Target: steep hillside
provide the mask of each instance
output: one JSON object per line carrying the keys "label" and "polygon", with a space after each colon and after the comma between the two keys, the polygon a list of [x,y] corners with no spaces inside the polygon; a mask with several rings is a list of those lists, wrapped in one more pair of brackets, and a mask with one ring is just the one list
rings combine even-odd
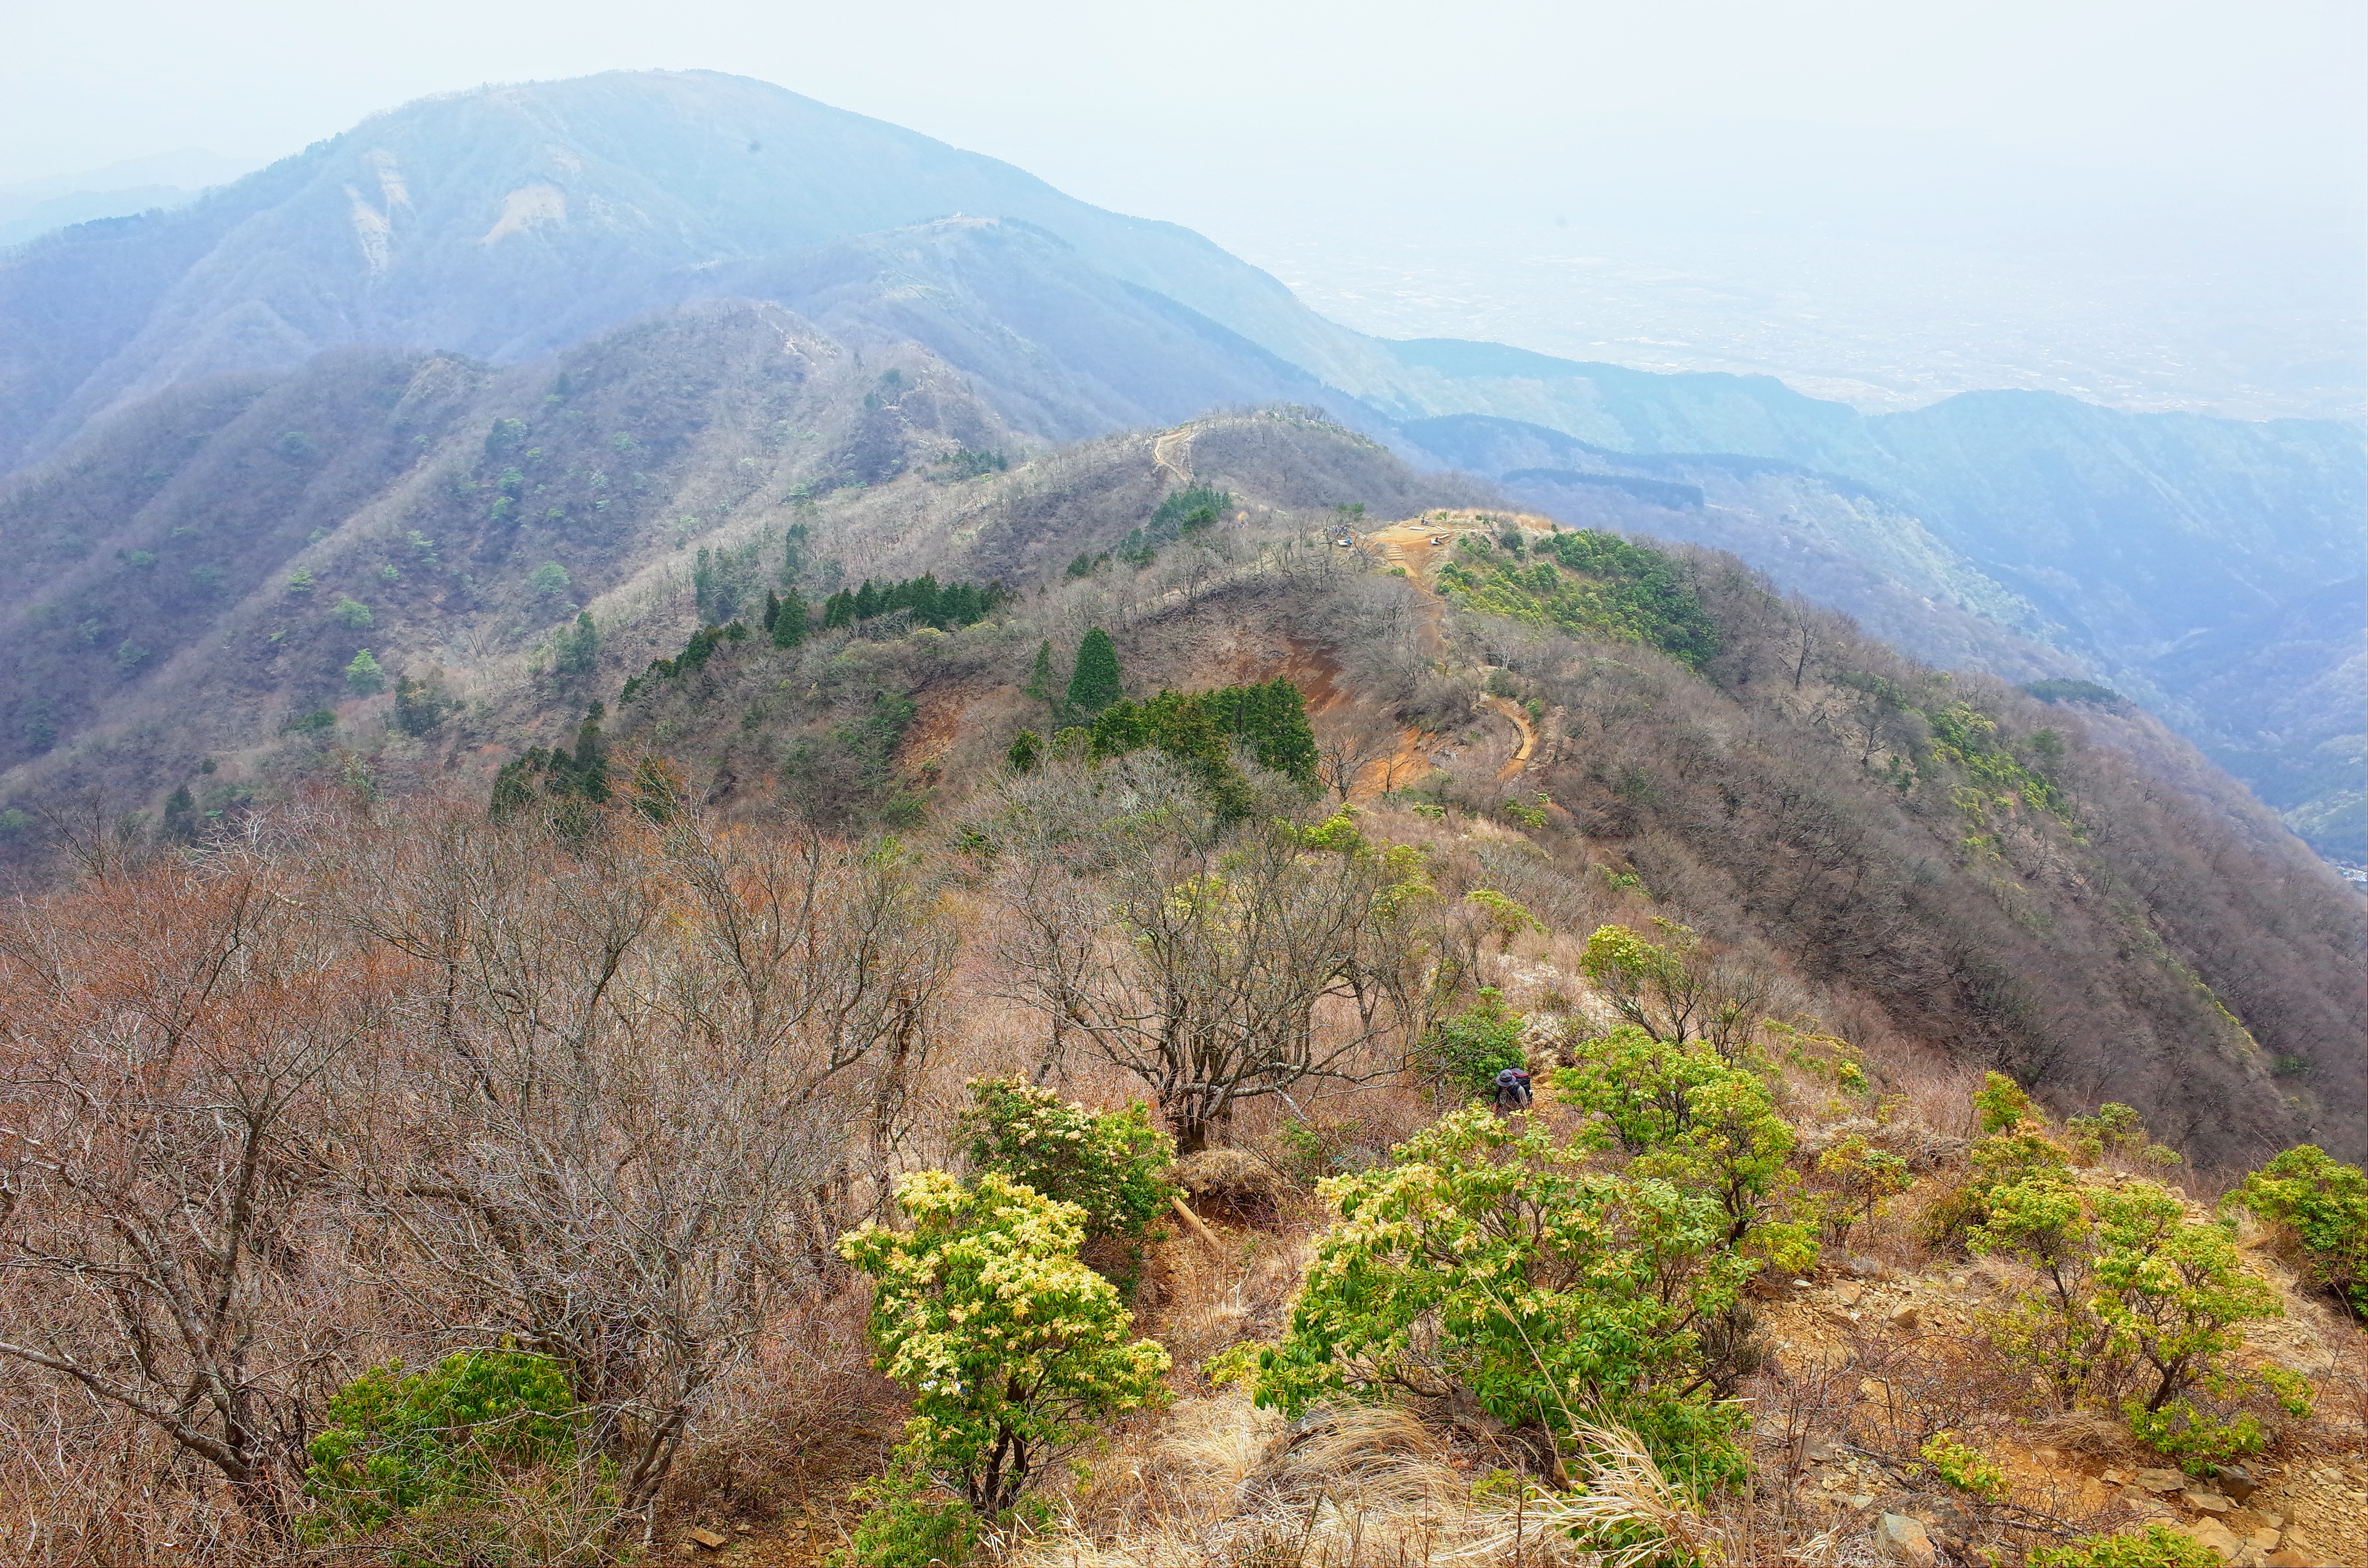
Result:
{"label": "steep hillside", "polygon": [[[1679,493],[1570,483],[1528,471],[1664,481],[1705,491],[1659,530],[1720,546],[1933,657],[2015,676],[2077,670],[2144,701],[2243,776],[2331,854],[2368,833],[2342,774],[2364,731],[2343,677],[2358,639],[2281,631],[2357,575],[2357,519],[2368,499],[2360,431],[2333,424],[2128,415],[2037,393],[1968,394],[1916,413],[1868,417],[1758,377],[1656,375],[1451,339],[1383,344],[1323,321],[1274,279],[1176,226],[1102,212],[1004,165],[743,78],[699,72],[631,73],[475,91],[402,107],[176,210],[78,225],[0,258],[0,468],[61,453],[100,415],[213,375],[293,372],[323,350],[443,351],[505,364],[536,358],[701,299],[772,300],[858,353],[913,343],[962,375],[1015,431],[1067,441],[1246,403],[1304,403],[1412,453],[1390,422],[1423,425],[1439,458],[1494,476],[1523,472],[1519,493],[1575,520],[1621,521]],[[1686,456],[1699,478],[1645,465]]]}
{"label": "steep hillside", "polygon": [[[875,483],[963,449],[996,452],[1008,440],[994,415],[925,355],[861,358],[773,307],[699,307],[581,347],[552,364],[505,371],[448,355],[325,356],[294,375],[232,377],[178,391],[118,423],[68,461],[17,480],[0,499],[8,659],[23,678],[9,685],[0,756],[44,779],[86,778],[144,792],[158,767],[186,769],[209,752],[251,745],[313,710],[389,685],[404,667],[447,665],[496,680],[587,605],[636,604],[688,575],[697,540],[731,517],[761,517],[778,533],[794,513],[789,494]],[[364,649],[383,676],[353,670]]]}
{"label": "steep hillside", "polygon": [[1986,670],[2014,681],[2091,673],[2085,664],[2036,640],[2044,631],[2036,608],[1938,538],[1907,507],[1862,484],[1776,459],[1716,454],[1629,452],[1599,447],[1539,426],[1468,414],[1411,421],[1400,427],[1406,437],[1443,462],[1496,478],[1507,493],[1572,526],[1623,527],[1731,551],[1749,561],[1784,590],[1844,610],[1878,636],[1944,667]]}
{"label": "steep hillside", "polygon": [[176,210],[85,225],[39,242],[0,266],[0,467],[58,449],[96,415],[181,381],[229,370],[292,368],[324,348],[351,344],[442,349],[499,360],[543,355],[689,294],[734,291],[705,281],[714,269],[959,214],[1018,220],[1058,237],[1092,269],[1178,302],[1326,381],[1368,382],[1392,369],[1378,347],[1309,313],[1276,281],[1178,226],[1118,216],[1067,198],[1014,167],[745,78],[696,73],[629,73],[466,93],[397,108]]}
{"label": "steep hillside", "polygon": [[[2017,680],[2078,665],[2151,707],[2243,778],[2326,852],[2349,857],[2368,824],[2352,807],[2344,761],[2362,745],[2362,711],[2345,672],[2358,662],[2357,516],[2368,500],[2359,432],[2305,421],[2248,426],[2182,415],[2126,415],[2040,394],[1967,394],[1915,413],[1844,421],[1775,385],[1710,377],[1671,379],[1664,399],[1632,372],[1566,364],[1551,385],[1600,402],[1583,421],[1610,443],[1577,439],[1542,425],[1473,415],[1409,421],[1405,432],[1443,460],[1497,478],[1513,493],[1571,520],[1642,501],[1661,514],[1655,531],[1734,551],[1785,585],[1849,609],[1888,636],[1945,664],[1972,664]],[[1733,437],[1741,458],[1683,451],[1682,442]],[[1953,608],[2017,634],[2007,640],[1967,626]],[[1674,435],[1662,416],[1676,412],[1702,419]]]}
{"label": "steep hillside", "polygon": [[[1763,944],[1807,985],[1833,985],[1819,1016],[1862,1015],[1958,1061],[2006,1066],[2066,1103],[2123,1096],[2209,1162],[2243,1160],[2308,1126],[2334,1147],[2362,1141],[2358,901],[2240,794],[2191,806],[2148,780],[2207,765],[2144,716],[2100,714],[2094,735],[2078,711],[1909,664],[1844,622],[1771,598],[1729,559],[1702,557],[1683,575],[1716,627],[1699,653],[1674,659],[1634,641],[1658,613],[1601,608],[1530,523],[1514,556],[1489,546],[1488,512],[1440,511],[1386,454],[1338,427],[1267,417],[1189,427],[1190,445],[1121,438],[1047,457],[977,485],[920,494],[917,477],[825,503],[814,533],[844,575],[998,579],[1035,591],[1009,613],[949,634],[863,629],[784,651],[761,637],[719,647],[695,673],[650,679],[606,723],[610,744],[660,749],[682,767],[693,794],[757,811],[784,803],[837,824],[955,811],[998,770],[1014,733],[1047,722],[1023,688],[1040,639],[1065,652],[1094,624],[1113,632],[1135,696],[1292,676],[1314,696],[1321,735],[1365,756],[1350,784],[1472,813],[1478,880],[1543,911],[1577,899],[1597,865],[1636,875],[1664,912],[1735,943]],[[1234,497],[1236,520],[1127,562],[1128,540],[1178,480],[1160,458]],[[1329,544],[1352,497],[1376,516],[1433,516],[1463,546],[1391,556]],[[1540,598],[1542,571],[1574,586]]]}
{"label": "steep hillside", "polygon": [[[952,454],[993,449],[991,418],[928,361],[866,365],[766,306],[705,310],[594,346],[529,379],[441,359],[370,361],[351,395],[371,440],[319,419],[298,462],[275,430],[289,406],[331,411],[324,385],[228,389],[199,408],[215,433],[122,531],[52,577],[50,615],[19,622],[20,658],[41,668],[63,743],[7,776],[25,810],[106,781],[121,807],[188,789],[169,832],[199,832],[312,777],[364,778],[401,793],[450,778],[475,791],[531,743],[568,745],[587,703],[610,704],[600,745],[667,756],[694,796],[729,812],[797,811],[836,829],[942,819],[995,778],[1018,729],[1048,729],[1026,687],[1040,642],[1066,652],[1091,625],[1114,633],[1135,694],[1293,677],[1313,696],[1322,736],[1367,758],[1349,784],[1471,814],[1479,882],[1553,911],[1605,874],[1634,877],[1663,913],[1772,956],[1832,1017],[2023,1076],[2065,1105],[2118,1096],[2211,1161],[2237,1161],[2308,1131],[2337,1147],[2355,1142],[2357,902],[2237,800],[2192,808],[2144,783],[2193,755],[2143,718],[2090,744],[2074,712],[1910,665],[1840,621],[1770,598],[1730,562],[1703,556],[1667,588],[1711,617],[1674,659],[1639,643],[1662,615],[1597,599],[1533,526],[1496,546],[1474,495],[1416,476],[1369,438],[1310,417],[1269,413],[1099,441],[963,476]],[[975,624],[921,630],[901,614],[828,631],[819,609],[839,589],[928,574],[939,583],[1001,583],[1021,597]],[[250,553],[213,555],[176,508],[236,479],[277,522]],[[1160,505],[1189,480],[1232,507],[1213,527],[1160,532]],[[1366,524],[1372,518],[1434,516],[1394,558],[1329,541]],[[795,591],[817,623],[796,647],[779,647],[756,619],[768,595]],[[665,671],[702,620],[750,628]],[[176,588],[199,555],[225,573],[218,603]],[[146,440],[187,447],[183,424],[163,424]]]}
{"label": "steep hillside", "polygon": [[1177,423],[1212,407],[1286,401],[1325,405],[1339,417],[1378,430],[1387,426],[1366,407],[1197,311],[1091,265],[1079,250],[1045,230],[1017,221],[958,218],[850,239],[784,258],[700,273],[696,290],[780,301],[843,342],[863,349],[916,342],[960,372],[1017,427],[1051,439],[1075,440],[1121,428]]}

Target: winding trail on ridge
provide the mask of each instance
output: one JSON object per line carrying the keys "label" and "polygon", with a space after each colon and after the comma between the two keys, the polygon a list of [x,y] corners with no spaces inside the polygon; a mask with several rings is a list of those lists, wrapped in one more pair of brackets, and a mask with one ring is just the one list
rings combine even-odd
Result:
{"label": "winding trail on ridge", "polygon": [[[1379,549],[1385,565],[1402,569],[1417,592],[1425,653],[1436,662],[1445,656],[1444,599],[1429,580],[1433,568],[1446,558],[1455,540],[1467,533],[1487,531],[1503,522],[1499,515],[1461,511],[1431,514],[1383,528],[1364,535],[1361,542]],[[1512,724],[1520,735],[1516,750],[1496,775],[1499,782],[1520,777],[1536,753],[1540,737],[1529,714],[1520,703],[1492,695],[1482,697],[1480,704]],[[1445,535],[1449,544],[1434,545],[1432,540]]]}
{"label": "winding trail on ridge", "polygon": [[1197,426],[1187,425],[1155,436],[1151,446],[1154,464],[1172,476],[1178,485],[1190,486],[1194,477],[1190,466],[1190,449]]}

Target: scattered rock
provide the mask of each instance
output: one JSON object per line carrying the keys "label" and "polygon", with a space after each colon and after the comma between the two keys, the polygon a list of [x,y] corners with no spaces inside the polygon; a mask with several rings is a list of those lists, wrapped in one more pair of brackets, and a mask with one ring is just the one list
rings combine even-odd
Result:
{"label": "scattered rock", "polygon": [[1836,1299],[1845,1306],[1855,1306],[1864,1295],[1865,1286],[1855,1282],[1846,1282],[1836,1287],[1833,1293]]}
{"label": "scattered rock", "polygon": [[2167,1469],[2147,1469],[2137,1471],[2133,1483],[2145,1491],[2157,1494],[2169,1494],[2184,1491],[2189,1480],[2180,1471]]}
{"label": "scattered rock", "polygon": [[1873,1500],[1872,1494],[1853,1494],[1847,1498],[1848,1505],[1855,1511],[1862,1511],[1871,1506]]}
{"label": "scattered rock", "polygon": [[2246,1538],[2247,1544],[2254,1549],[2266,1553],[2277,1550],[2281,1543],[2282,1536],[2280,1531],[2273,1528],[2262,1528],[2250,1532]]}
{"label": "scattered rock", "polygon": [[2121,1469],[2109,1467],[2100,1472],[2099,1479],[2101,1483],[2109,1486],[2121,1486],[2128,1484],[2132,1479],[2131,1472]]}
{"label": "scattered rock", "polygon": [[2259,1489],[2259,1482],[2246,1466],[2238,1464],[2223,1467],[2216,1479],[2219,1490],[2237,1503],[2243,1504]]}
{"label": "scattered rock", "polygon": [[1913,1301],[1904,1302],[1889,1314],[1888,1321],[1894,1328],[1904,1330],[1915,1329],[1921,1321],[1921,1311]]}
{"label": "scattered rock", "polygon": [[2216,1519],[2208,1518],[2180,1528],[2184,1533],[2218,1555],[2224,1562],[2234,1559],[2246,1549],[2245,1544]]}
{"label": "scattered rock", "polygon": [[2217,1493],[2186,1490],[2180,1494],[2187,1506],[2198,1511],[2214,1515],[2226,1515],[2233,1506],[2230,1497]]}
{"label": "scattered rock", "polygon": [[1874,1544],[1889,1559],[1916,1565],[1919,1568],[1930,1568],[1937,1562],[1937,1552],[1929,1532],[1922,1522],[1905,1515],[1887,1513],[1881,1517],[1873,1532]]}
{"label": "scattered rock", "polygon": [[695,1528],[686,1532],[688,1539],[699,1546],[711,1551],[719,1550],[728,1544],[728,1538],[715,1531],[702,1528]]}
{"label": "scattered rock", "polygon": [[746,1523],[742,1523],[734,1526],[734,1533],[743,1536],[754,1534],[754,1527]]}

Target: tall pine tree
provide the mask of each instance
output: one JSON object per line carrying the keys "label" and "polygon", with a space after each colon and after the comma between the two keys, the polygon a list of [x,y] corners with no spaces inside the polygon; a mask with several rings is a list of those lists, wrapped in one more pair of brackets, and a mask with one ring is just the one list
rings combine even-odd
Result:
{"label": "tall pine tree", "polygon": [[1106,631],[1098,627],[1090,629],[1083,637],[1065,697],[1072,710],[1082,715],[1097,715],[1122,697],[1122,677],[1114,645]]}
{"label": "tall pine tree", "polygon": [[801,596],[793,587],[780,599],[769,629],[773,645],[781,648],[796,647],[803,641],[807,629],[808,608]]}

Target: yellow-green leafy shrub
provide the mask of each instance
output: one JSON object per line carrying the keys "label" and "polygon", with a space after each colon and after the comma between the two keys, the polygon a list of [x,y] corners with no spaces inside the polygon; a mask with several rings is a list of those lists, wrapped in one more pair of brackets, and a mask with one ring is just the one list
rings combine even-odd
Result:
{"label": "yellow-green leafy shrub", "polygon": [[1921,1446],[1920,1454],[1943,1482],[1984,1501],[2002,1501],[2009,1492],[2004,1470],[1980,1450],[1957,1439],[1953,1433],[1945,1431],[1935,1434]]}
{"label": "yellow-green leafy shrub", "polygon": [[2148,1524],[2143,1530],[2084,1537],[2065,1546],[2034,1548],[2026,1559],[2028,1568],[2220,1568],[2221,1555],[2191,1537],[2157,1524]]}
{"label": "yellow-green leafy shrub", "polygon": [[1755,1264],[1725,1246],[1725,1214],[1714,1199],[1662,1179],[1587,1169],[1589,1152],[1469,1108],[1452,1113],[1400,1147],[1390,1167],[1329,1178],[1320,1188],[1340,1216],[1320,1242],[1285,1335],[1258,1353],[1253,1392],[1258,1403],[1296,1413],[1321,1400],[1407,1386],[1441,1392],[1459,1382],[1497,1420],[1547,1433],[1568,1456],[1589,1413],[1608,1413],[1634,1430],[1669,1469],[1698,1482],[1740,1475],[1742,1408],[1709,1392],[1722,1371],[1706,1358],[1701,1328],[1733,1306]]}
{"label": "yellow-green leafy shrub", "polygon": [[1990,1192],[1987,1218],[1968,1237],[1975,1251],[2015,1256],[2039,1273],[2043,1285],[1992,1316],[1987,1328],[2001,1349],[2044,1377],[2062,1404],[2117,1399],[2138,1438],[2196,1471],[2260,1449],[2265,1436],[2256,1416],[2239,1403],[2265,1395],[2295,1415],[2309,1409],[2307,1388],[2286,1373],[2243,1373],[2233,1361],[2245,1341],[2244,1324],[2283,1315],[2276,1291],[2242,1261],[2225,1225],[2193,1221],[2175,1194],[2152,1182],[2131,1181],[2121,1187],[2084,1186],[2061,1168],[2040,1167]]}
{"label": "yellow-green leafy shrub", "polygon": [[873,1494],[874,1515],[858,1543],[858,1562],[880,1565],[928,1560],[907,1553],[969,1539],[973,1526],[947,1514],[964,1505],[982,1521],[1000,1524],[1018,1509],[1047,1464],[1115,1413],[1161,1401],[1170,1358],[1156,1341],[1130,1339],[1133,1320],[1110,1282],[1078,1260],[1086,1217],[1076,1205],[1052,1200],[999,1172],[988,1171],[969,1188],[948,1173],[924,1171],[900,1181],[897,1199],[914,1225],[908,1232],[870,1223],[840,1239],[841,1256],[873,1278],[875,1294],[870,1326],[879,1369],[911,1390],[913,1408],[891,1475]]}
{"label": "yellow-green leafy shrub", "polygon": [[1578,1063],[1553,1074],[1557,1096],[1583,1114],[1578,1142],[1591,1151],[1617,1146],[1632,1156],[1634,1174],[1666,1178],[1683,1190],[1711,1197],[1725,1218],[1726,1244],[1794,1271],[1815,1265],[1817,1245],[1810,1226],[1789,1218],[1798,1178],[1788,1165],[1796,1132],[1778,1113],[1766,1079],[1750,1068],[1731,1064],[1701,1040],[1680,1043],[1653,1038],[1639,1027],[1623,1024],[1604,1036],[1575,1046]]}
{"label": "yellow-green leafy shrub", "polygon": [[1176,1189],[1159,1174],[1174,1155],[1172,1139],[1152,1124],[1147,1108],[1138,1101],[1109,1113],[1095,1113],[1018,1077],[974,1080],[970,1086],[973,1103],[959,1117],[958,1131],[973,1168],[999,1172],[1052,1199],[1076,1205],[1084,1213],[1087,1237],[1136,1238],[1166,1209]]}
{"label": "yellow-green leafy shrub", "polygon": [[1825,1149],[1816,1160],[1816,1203],[1828,1240],[1839,1245],[1855,1225],[1873,1220],[1891,1198],[1909,1190],[1915,1181],[1905,1158],[1872,1143],[1861,1134],[1850,1134]]}
{"label": "yellow-green leafy shrub", "polygon": [[2360,1166],[2339,1164],[2313,1144],[2285,1150],[2248,1177],[2232,1200],[2291,1233],[2315,1282],[2338,1293],[2356,1312],[2368,1316],[2368,1178]]}

